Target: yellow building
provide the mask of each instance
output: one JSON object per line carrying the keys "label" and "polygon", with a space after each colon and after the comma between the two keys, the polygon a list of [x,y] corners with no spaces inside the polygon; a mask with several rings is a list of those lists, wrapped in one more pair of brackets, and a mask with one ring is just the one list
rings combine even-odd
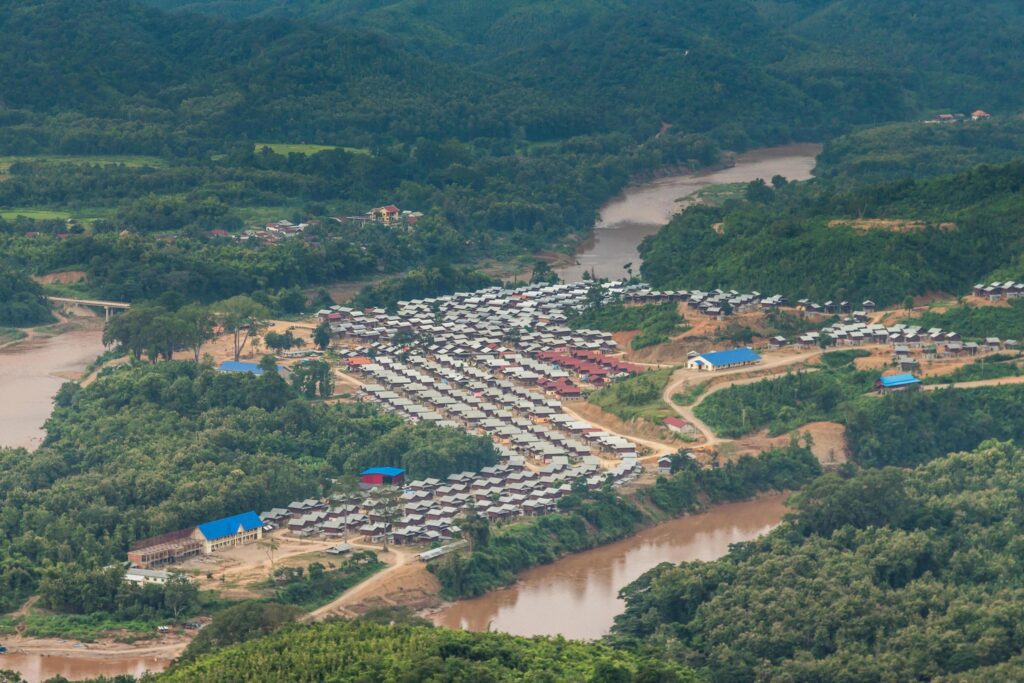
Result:
{"label": "yellow building", "polygon": [[210,554],[219,549],[256,542],[262,538],[263,523],[260,517],[254,512],[247,512],[238,515],[198,525],[193,534],[193,538],[203,543],[203,554]]}

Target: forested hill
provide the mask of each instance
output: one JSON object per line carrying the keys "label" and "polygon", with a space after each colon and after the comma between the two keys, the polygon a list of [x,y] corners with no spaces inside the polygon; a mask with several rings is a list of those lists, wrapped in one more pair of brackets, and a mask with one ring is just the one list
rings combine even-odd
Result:
{"label": "forested hill", "polygon": [[[904,119],[930,107],[1007,109],[1024,103],[1024,94],[1001,85],[1021,80],[1024,19],[1010,2],[924,4],[905,2],[789,2],[636,0],[605,3],[576,0],[555,4],[531,0],[499,0],[493,3],[427,2],[386,3],[379,0],[198,2],[150,0],[153,6],[184,9],[171,13],[145,8],[133,0],[0,0],[0,90],[7,108],[50,113],[69,111],[122,120],[133,126],[171,126],[192,136],[283,136],[295,141],[361,145],[428,136],[543,140],[618,130],[649,137],[665,122],[685,132],[708,132],[729,147],[823,137],[854,124]],[[7,112],[10,124],[24,117]]]}
{"label": "forested hill", "polygon": [[901,469],[865,470],[853,476],[826,475],[798,495],[794,518],[765,538],[739,546],[719,561],[660,565],[623,590],[627,611],[616,619],[612,641],[686,665],[707,669],[711,681],[1007,681],[1022,680],[1024,656],[1019,628],[1022,609],[1020,537],[1024,527],[1019,500],[1024,477],[1024,452],[1014,446],[989,441],[974,452],[954,454],[909,472]]}
{"label": "forested hill", "polygon": [[[128,0],[97,0],[85,3],[72,0],[0,0],[0,90],[5,124],[32,124],[30,113],[51,115],[70,112],[91,117],[102,130],[107,119],[130,130],[151,127],[150,135],[169,130],[183,137],[180,150],[249,137],[365,146],[399,140],[493,137],[506,138],[519,128],[540,139],[588,132],[586,111],[566,111],[566,107],[488,75],[478,74],[412,55],[382,36],[280,20],[233,22],[194,15],[169,15]],[[126,151],[161,154],[150,144]]]}
{"label": "forested hill", "polygon": [[797,132],[807,125],[836,129],[853,122],[898,120],[923,107],[1004,109],[1019,107],[1020,96],[999,84],[1020,81],[1022,63],[1001,56],[1019,53],[1024,42],[1024,17],[1018,4],[1007,0],[954,0],[949,3],[922,3],[911,0],[725,0],[718,2],[658,0],[620,0],[616,2],[515,0],[474,3],[444,0],[146,0],[157,6],[236,17],[288,16],[363,28],[390,36],[420,53],[471,65],[542,89],[568,101],[577,96],[610,115],[654,111],[666,121],[689,129],[722,128],[722,134]]}
{"label": "forested hill", "polygon": [[792,298],[809,297],[818,301],[871,299],[881,305],[901,304],[907,297],[933,292],[966,294],[972,285],[994,272],[1017,272],[1024,268],[1024,240],[1019,227],[1024,221],[1024,164],[1018,161],[1002,166],[982,166],[954,175],[915,181],[907,179],[857,187],[830,181],[772,186],[754,183],[748,189],[745,201],[732,201],[721,207],[696,206],[678,215],[663,229],[641,245],[644,278],[661,288],[718,288],[778,292]]}

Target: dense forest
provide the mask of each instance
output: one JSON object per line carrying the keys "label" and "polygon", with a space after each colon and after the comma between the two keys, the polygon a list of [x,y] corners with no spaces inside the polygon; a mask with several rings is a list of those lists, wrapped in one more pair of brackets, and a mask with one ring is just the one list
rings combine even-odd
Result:
{"label": "dense forest", "polygon": [[53,317],[47,304],[41,287],[24,274],[0,264],[0,326],[24,327],[51,321]]}
{"label": "dense forest", "polygon": [[1022,644],[1017,631],[1022,604],[1018,547],[1024,524],[1018,499],[1024,480],[1024,450],[990,440],[974,452],[954,454],[910,471],[892,468],[823,476],[796,497],[794,518],[764,538],[740,545],[720,561],[660,565],[623,590],[627,610],[617,618],[611,641],[621,647],[704,670],[711,681],[878,680],[1017,680],[1021,678]]}
{"label": "dense forest", "polygon": [[922,178],[966,171],[981,164],[1002,164],[1020,158],[1024,152],[1024,121],[1015,117],[952,124],[930,125],[919,122],[893,124],[867,128],[827,141],[817,159],[815,177],[849,184],[875,184],[902,178]]}
{"label": "dense forest", "polygon": [[24,450],[0,448],[0,612],[14,609],[37,587],[43,566],[72,561],[84,567],[103,566],[121,558],[132,541],[252,509],[258,511],[329,491],[332,477],[358,472],[371,465],[405,466],[413,477],[440,476],[493,464],[497,460],[491,441],[453,430],[410,425],[361,405],[325,405],[305,401],[275,373],[253,376],[219,372],[195,363],[171,362],[127,367],[109,373],[85,389],[69,383],[60,391],[44,445],[29,458]]}
{"label": "dense forest", "polygon": [[539,637],[529,639],[497,633],[475,633],[435,628],[425,625],[391,625],[368,622],[336,621],[313,626],[285,628],[271,636],[221,650],[174,668],[157,678],[161,681],[236,680],[271,683],[284,680],[379,681],[417,681],[503,682],[510,681],[637,682],[683,683],[701,680],[690,669],[648,657],[639,657],[606,645]]}
{"label": "dense forest", "polygon": [[667,227],[641,244],[644,279],[661,288],[719,288],[780,293],[793,299],[873,301],[880,305],[902,304],[908,296],[939,292],[962,294],[994,272],[1021,272],[1024,246],[1019,227],[1024,218],[1024,164],[1018,161],[1001,166],[981,166],[953,175],[921,180],[895,180],[876,185],[848,186],[840,182],[817,181],[795,184],[778,179],[771,185],[752,182],[743,201],[728,202],[722,207],[696,206],[676,216]]}
{"label": "dense forest", "polygon": [[[914,23],[902,22],[909,4],[727,0],[715,4],[645,0],[601,4],[576,0],[553,7],[533,0],[504,0],[484,5],[366,0],[202,2],[111,0],[84,3],[67,0],[2,1],[0,11],[0,198],[1,260],[28,272],[87,269],[81,293],[139,301],[172,290],[218,298],[274,287],[306,286],[402,270],[440,259],[461,261],[569,246],[592,223],[598,206],[633,178],[659,166],[696,168],[717,162],[721,149],[826,138],[859,126],[917,117],[938,108],[1008,110],[1022,103],[1016,90],[999,86],[1018,77],[1024,17],[1007,1],[914,8]],[[208,233],[281,218],[318,218],[321,227],[284,257],[214,239]],[[427,214],[413,231],[335,225],[328,216],[357,214],[388,202]],[[900,36],[900,49],[884,57],[862,50],[888,33]],[[71,226],[74,248],[62,245],[68,217],[79,221]],[[128,230],[130,248],[105,238]],[[856,29],[835,35],[835,20]]]}

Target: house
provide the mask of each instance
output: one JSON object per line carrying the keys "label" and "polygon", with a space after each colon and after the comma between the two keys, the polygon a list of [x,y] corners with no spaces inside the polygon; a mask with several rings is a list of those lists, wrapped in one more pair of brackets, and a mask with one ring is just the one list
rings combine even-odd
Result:
{"label": "house", "polygon": [[713,371],[755,364],[761,362],[761,357],[749,348],[739,348],[725,351],[712,352],[698,355],[688,361],[687,365],[688,369]]}
{"label": "house", "polygon": [[263,522],[255,512],[252,511],[198,525],[194,533],[194,538],[203,543],[203,554],[210,554],[216,550],[227,547],[255,542],[262,538]]}
{"label": "house", "polygon": [[678,417],[667,417],[663,419],[663,424],[671,431],[677,433],[692,434],[695,430],[694,426],[690,423]]}
{"label": "house", "polygon": [[899,374],[881,377],[876,381],[875,388],[881,393],[890,393],[898,391],[916,391],[920,389],[921,385],[921,381],[911,374]]}
{"label": "house", "polygon": [[397,224],[400,221],[401,213],[398,207],[394,205],[388,205],[386,206],[371,209],[370,216],[373,221],[389,225]]}
{"label": "house", "polygon": [[668,475],[672,473],[672,458],[666,455],[659,458],[658,461],[658,473],[662,475]]}
{"label": "house", "polygon": [[984,111],[979,109],[973,112],[971,115],[972,122],[973,121],[987,120],[992,118],[991,115]]}
{"label": "house", "polygon": [[375,467],[364,470],[360,475],[360,485],[366,487],[370,487],[382,485],[390,485],[401,486],[404,482],[404,469],[395,467]]}
{"label": "house", "polygon": [[171,573],[166,571],[142,569],[138,568],[130,568],[125,572],[124,581],[131,583],[136,583],[142,585],[153,584],[160,585],[164,584],[170,579]]}

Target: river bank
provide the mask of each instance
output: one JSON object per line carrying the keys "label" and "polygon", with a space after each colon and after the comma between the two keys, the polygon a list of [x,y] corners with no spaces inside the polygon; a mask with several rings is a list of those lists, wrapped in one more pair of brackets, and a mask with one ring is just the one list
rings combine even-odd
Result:
{"label": "river bank", "polygon": [[581,244],[573,263],[554,267],[555,272],[565,281],[581,280],[585,271],[599,278],[617,279],[626,276],[625,264],[630,263],[635,274],[640,270],[639,244],[646,237],[654,234],[671,220],[672,215],[685,208],[685,201],[701,190],[711,186],[731,183],[750,182],[759,178],[767,181],[777,174],[792,180],[809,179],[822,145],[806,143],[753,150],[737,156],[733,165],[715,167],[699,171],[665,176],[630,186],[603,206],[590,238]]}
{"label": "river bank", "polygon": [[103,320],[84,316],[71,318],[52,326],[29,332],[27,337],[0,348],[0,447],[21,447],[34,451],[46,436],[43,426],[52,411],[54,397],[64,381],[80,379],[85,370],[104,350],[102,339]]}
{"label": "river bank", "polygon": [[573,639],[597,639],[609,632],[616,614],[623,612],[624,604],[617,596],[621,589],[662,562],[709,561],[725,555],[731,544],[752,540],[778,526],[787,510],[785,503],[788,494],[767,494],[750,501],[716,505],[701,513],[687,515],[648,528],[623,540],[567,556],[553,563],[523,571],[513,586],[492,591],[480,597],[450,603],[430,616],[437,626],[477,631],[496,630],[524,636],[559,635]]}

